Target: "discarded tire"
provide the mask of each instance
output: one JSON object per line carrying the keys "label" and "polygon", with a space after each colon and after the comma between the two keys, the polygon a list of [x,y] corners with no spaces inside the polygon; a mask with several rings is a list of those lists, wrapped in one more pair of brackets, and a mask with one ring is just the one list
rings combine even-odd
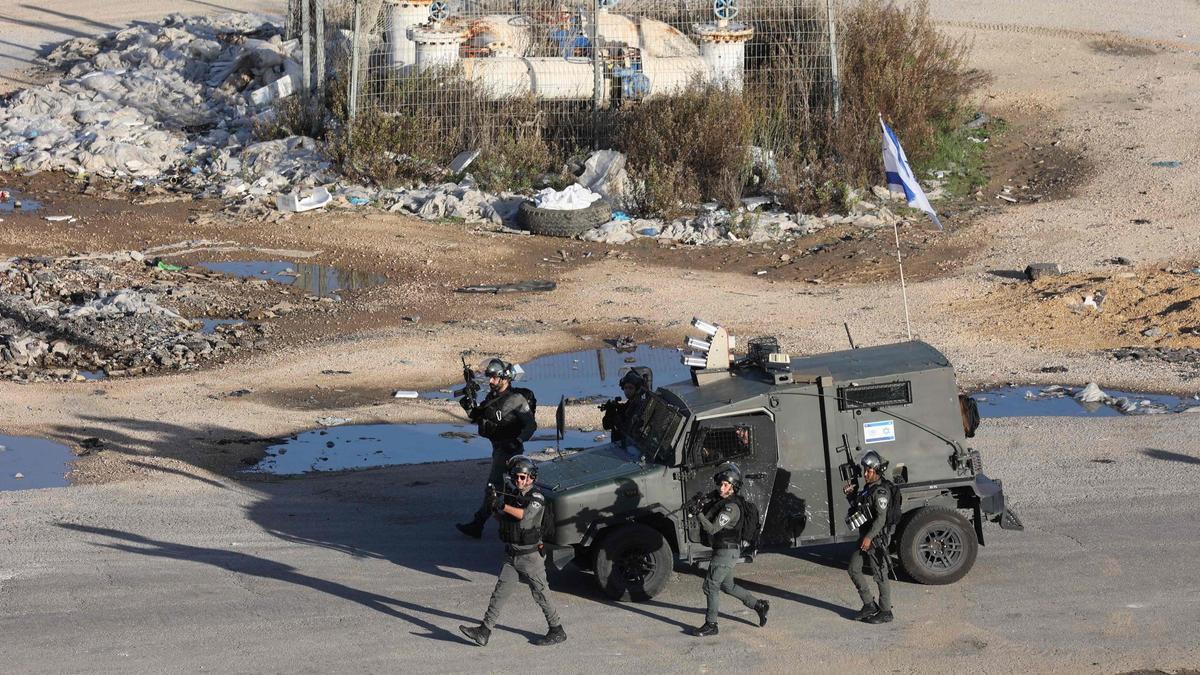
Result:
{"label": "discarded tire", "polygon": [[611,209],[607,203],[601,199],[582,209],[568,210],[555,210],[539,208],[531,202],[524,202],[519,206],[518,221],[533,234],[548,236],[573,237],[607,222],[611,219]]}

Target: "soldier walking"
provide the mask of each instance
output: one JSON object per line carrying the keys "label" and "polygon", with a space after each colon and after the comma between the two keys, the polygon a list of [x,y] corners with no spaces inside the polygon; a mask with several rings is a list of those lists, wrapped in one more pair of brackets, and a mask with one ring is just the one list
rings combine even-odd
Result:
{"label": "soldier walking", "polygon": [[479,626],[460,626],[460,631],[469,639],[480,646],[486,646],[499,617],[501,608],[515,589],[518,582],[528,585],[535,601],[543,613],[548,625],[548,632],[533,641],[535,645],[551,645],[566,641],[566,636],[557,613],[547,597],[548,587],[542,541],[542,521],[546,513],[544,496],[533,488],[537,473],[535,462],[520,454],[510,459],[507,465],[511,483],[502,495],[490,490],[489,504],[500,523],[500,539],[505,542],[505,559],[482,622]]}
{"label": "soldier walking", "polygon": [[[469,392],[458,401],[472,422],[477,423],[479,435],[490,440],[492,445],[492,460],[487,485],[497,487],[502,484],[507,463],[513,457],[523,453],[523,443],[531,438],[537,427],[532,403],[526,394],[514,390],[511,384],[515,370],[513,365],[498,358],[490,359],[483,373],[488,379],[489,391],[482,402],[476,402]],[[491,512],[485,488],[485,496],[483,502],[470,521],[456,524],[457,529],[465,535],[475,538],[481,538],[483,528]]]}
{"label": "soldier walking", "polygon": [[742,475],[738,466],[732,462],[723,463],[714,477],[717,488],[716,500],[706,508],[693,503],[691,509],[710,539],[713,554],[703,586],[707,605],[704,624],[694,630],[692,634],[702,637],[717,635],[720,595],[722,591],[733,596],[757,613],[760,627],[765,625],[769,608],[769,601],[759,599],[735,583],[734,569],[741,554],[741,520],[743,515],[736,492],[742,488]]}
{"label": "soldier walking", "polygon": [[[859,544],[849,558],[848,571],[864,605],[852,619],[872,624],[888,623],[893,620],[888,573],[890,566],[888,546],[892,533],[888,524],[889,509],[897,508],[899,504],[892,504],[892,484],[882,477],[889,463],[877,452],[871,451],[862,456],[860,463],[865,484],[860,491],[852,481],[843,489],[853,507],[847,522],[859,523]],[[873,577],[879,589],[878,602],[874,597],[863,569],[869,562]]]}

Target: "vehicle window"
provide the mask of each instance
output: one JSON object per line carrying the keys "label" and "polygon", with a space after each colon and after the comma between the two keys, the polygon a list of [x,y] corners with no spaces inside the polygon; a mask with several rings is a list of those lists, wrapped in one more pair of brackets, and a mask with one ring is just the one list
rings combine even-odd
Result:
{"label": "vehicle window", "polygon": [[903,405],[912,403],[911,384],[907,380],[898,382],[842,387],[838,389],[839,410],[849,410],[880,407],[894,405]]}
{"label": "vehicle window", "polygon": [[694,464],[701,465],[715,464],[728,460],[734,460],[754,454],[754,436],[753,430],[748,424],[705,428],[693,456]]}
{"label": "vehicle window", "polygon": [[639,418],[631,426],[631,437],[648,461],[670,464],[675,460],[671,443],[683,421],[683,415],[657,396],[651,395]]}

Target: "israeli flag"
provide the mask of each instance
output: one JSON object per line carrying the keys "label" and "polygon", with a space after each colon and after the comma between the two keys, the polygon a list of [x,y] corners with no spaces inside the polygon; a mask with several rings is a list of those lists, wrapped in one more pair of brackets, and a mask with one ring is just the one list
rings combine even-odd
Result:
{"label": "israeli flag", "polygon": [[882,119],[881,114],[879,119],[883,132],[882,152],[886,178],[889,190],[904,193],[910,207],[917,208],[928,214],[937,228],[941,231],[942,225],[928,199],[915,177],[897,137]]}

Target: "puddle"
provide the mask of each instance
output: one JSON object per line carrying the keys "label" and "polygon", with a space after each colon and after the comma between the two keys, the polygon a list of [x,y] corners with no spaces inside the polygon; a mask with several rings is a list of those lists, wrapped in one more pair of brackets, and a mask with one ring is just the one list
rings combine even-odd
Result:
{"label": "puddle", "polygon": [[[518,382],[518,386],[531,388],[538,398],[539,406],[556,406],[561,395],[575,400],[604,399],[622,395],[618,385],[622,368],[633,366],[646,366],[652,368],[655,387],[688,379],[691,370],[680,362],[680,351],[675,349],[638,346],[634,351],[619,352],[611,347],[549,355],[521,364],[526,373]],[[463,386],[460,381],[447,388],[422,394],[426,398],[452,398],[451,390]],[[486,391],[486,382],[481,389]]]}
{"label": "puddle", "polygon": [[386,283],[386,277],[357,271],[312,264],[295,263],[284,261],[234,261],[232,262],[203,262],[198,265],[207,269],[242,278],[252,278],[263,279],[296,286],[313,296],[340,299],[337,292],[344,290],[353,290]]}
{"label": "puddle", "polygon": [[213,334],[216,330],[218,326],[225,325],[232,325],[244,323],[244,320],[240,319],[224,319],[202,318],[201,334]]}
{"label": "puddle", "polygon": [[[0,491],[5,491],[68,486],[66,475],[70,470],[70,466],[76,456],[64,445],[40,438],[0,435]],[[19,473],[23,478],[14,477]]]}
{"label": "puddle", "polygon": [[1200,405],[1200,400],[1169,395],[1114,391],[1105,391],[1109,398],[1103,402],[1085,403],[1072,398],[1083,387],[1047,386],[1009,386],[970,394],[978,401],[980,416],[986,418],[1036,416],[1106,417],[1129,415],[1176,413]]}
{"label": "puddle", "polygon": [[[266,456],[256,465],[244,472],[278,475],[295,475],[313,472],[346,470],[419,463],[491,458],[491,442],[476,435],[474,426],[451,424],[371,424],[342,426],[305,432],[266,449]],[[560,446],[565,450],[591,447],[609,441],[605,432],[568,430]],[[525,453],[530,454],[555,449],[554,432],[539,430],[525,446]]]}
{"label": "puddle", "polygon": [[80,370],[79,373],[86,381],[92,381],[103,380],[107,378],[107,374],[103,371],[94,371]]}
{"label": "puddle", "polygon": [[[20,192],[4,188],[0,188],[0,193],[4,193],[8,196],[0,201],[0,213],[32,213],[38,211],[42,208],[41,202],[23,197]],[[16,207],[19,202],[20,207]]]}

